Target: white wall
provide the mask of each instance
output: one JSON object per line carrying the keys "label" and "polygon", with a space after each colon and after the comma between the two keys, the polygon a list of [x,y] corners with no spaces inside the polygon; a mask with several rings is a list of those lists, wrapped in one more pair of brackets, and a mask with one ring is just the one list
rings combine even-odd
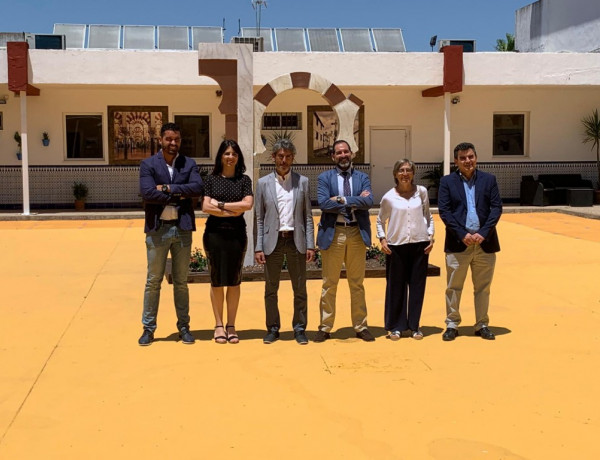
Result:
{"label": "white wall", "polygon": [[[32,83],[41,89],[41,96],[28,98],[30,161],[32,165],[51,164],[107,164],[108,151],[102,161],[65,160],[64,137],[64,113],[102,113],[104,117],[105,150],[108,146],[107,105],[167,105],[171,121],[174,113],[211,114],[211,147],[214,154],[224,132],[224,118],[218,111],[217,85],[212,79],[197,76],[197,52],[57,50],[31,50]],[[452,107],[452,144],[469,139],[478,146],[481,161],[491,161],[492,115],[494,111],[530,111],[530,156],[524,161],[567,160],[592,160],[588,146],[581,144],[579,120],[600,105],[600,53],[469,53],[464,55],[465,73],[461,103]],[[442,84],[443,55],[438,53],[254,53],[254,91],[281,75],[296,71],[312,72],[335,83],[345,95],[353,93],[365,102],[365,161],[370,162],[369,128],[379,126],[405,126],[411,128],[412,156],[416,161],[439,161],[442,156],[443,103],[441,98],[423,98],[420,91]],[[4,116],[4,130],[0,132],[0,165],[16,165],[16,145],[12,137],[20,125],[19,99],[7,90],[6,51],[0,49],[0,95],[9,95],[8,103],[0,106]],[[286,91],[275,98],[267,108],[268,112],[303,112],[303,130],[297,135],[298,163],[306,162],[307,106],[327,104],[320,95],[309,90]],[[42,147],[40,138],[43,131],[48,131],[52,140],[49,147]],[[515,161],[512,156],[499,161]]]}
{"label": "white wall", "polygon": [[[173,88],[158,89],[138,87],[117,89],[81,86],[68,88],[61,88],[38,85],[41,90],[41,95],[27,97],[30,165],[89,165],[108,164],[108,129],[107,106],[152,105],[169,107],[169,121],[173,121],[175,114],[207,114],[211,116],[211,151],[212,159],[204,160],[199,159],[198,163],[212,163],[216,152],[224,134],[224,117],[218,112],[218,105],[222,99],[216,97],[214,89],[205,87],[191,89]],[[66,114],[99,114],[103,114],[103,134],[104,160],[66,160],[64,119]],[[20,129],[20,100],[10,93],[8,103],[0,106],[0,111],[4,113],[4,130],[0,132],[0,164],[7,165],[21,164],[15,157],[16,145],[13,139],[14,132]],[[42,147],[41,136],[43,131],[48,131],[51,141],[48,147]]]}
{"label": "white wall", "polygon": [[516,17],[516,49],[522,52],[588,52],[600,49],[600,3],[596,0],[541,0],[517,10]]}

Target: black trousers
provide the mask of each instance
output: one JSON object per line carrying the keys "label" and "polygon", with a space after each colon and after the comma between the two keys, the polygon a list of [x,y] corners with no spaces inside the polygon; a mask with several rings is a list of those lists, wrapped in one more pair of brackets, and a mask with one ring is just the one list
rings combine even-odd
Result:
{"label": "black trousers", "polygon": [[386,276],[385,317],[385,329],[389,331],[404,331],[408,329],[416,332],[419,327],[425,290],[429,255],[424,253],[424,249],[428,246],[429,242],[420,242],[394,246],[390,245],[391,254],[386,256]]}
{"label": "black trousers", "polygon": [[273,252],[266,256],[265,273],[265,296],[266,324],[267,330],[279,331],[281,324],[278,306],[278,294],[281,272],[285,255],[294,295],[294,312],[292,320],[292,325],[295,332],[305,331],[307,322],[307,302],[306,279],[306,255],[299,252],[296,248],[293,237],[284,238],[280,235],[276,246]]}

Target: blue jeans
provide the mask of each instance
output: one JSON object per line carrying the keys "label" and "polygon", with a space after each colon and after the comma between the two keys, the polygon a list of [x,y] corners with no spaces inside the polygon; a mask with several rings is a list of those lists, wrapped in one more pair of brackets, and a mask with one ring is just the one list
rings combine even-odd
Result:
{"label": "blue jeans", "polygon": [[191,252],[192,238],[192,232],[179,230],[175,224],[163,224],[156,232],[146,233],[147,263],[147,279],[144,294],[142,322],[144,328],[153,332],[156,330],[161,285],[164,275],[168,255],[170,250],[172,261],[172,271],[174,295],[174,301],[177,318],[177,328],[189,327],[189,294],[187,282]]}

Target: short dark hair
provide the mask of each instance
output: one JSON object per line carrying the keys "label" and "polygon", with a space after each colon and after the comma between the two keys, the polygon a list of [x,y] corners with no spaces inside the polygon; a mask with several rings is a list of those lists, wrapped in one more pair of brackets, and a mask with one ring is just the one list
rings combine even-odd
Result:
{"label": "short dark hair", "polygon": [[334,153],[336,145],[343,143],[345,143],[352,154],[352,150],[349,143],[345,140],[341,139],[335,141],[332,147]]}
{"label": "short dark hair", "polygon": [[233,140],[224,140],[220,145],[216,156],[214,168],[211,175],[220,175],[223,169],[222,160],[222,156],[229,146],[238,154],[238,160],[235,167],[235,177],[239,178],[243,175],[246,170],[244,159],[242,152],[237,142]]}
{"label": "short dark hair", "polygon": [[458,159],[458,153],[459,151],[463,151],[472,150],[476,157],[477,153],[475,147],[472,143],[464,142],[460,143],[455,147],[454,152],[454,159]]}
{"label": "short dark hair", "polygon": [[163,137],[163,136],[166,131],[170,131],[177,132],[181,134],[181,130],[179,126],[177,124],[173,123],[166,123],[162,125],[160,132],[160,136]]}
{"label": "short dark hair", "polygon": [[296,154],[296,148],[292,141],[286,138],[280,138],[273,144],[272,149],[272,154],[274,154],[278,152],[278,151],[282,149],[291,152],[294,157]]}

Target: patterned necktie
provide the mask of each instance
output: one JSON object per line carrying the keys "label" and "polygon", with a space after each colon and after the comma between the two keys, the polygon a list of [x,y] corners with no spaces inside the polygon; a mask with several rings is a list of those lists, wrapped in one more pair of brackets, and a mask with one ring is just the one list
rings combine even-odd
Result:
{"label": "patterned necktie", "polygon": [[343,172],[342,171],[343,179],[343,195],[346,196],[351,196],[350,179],[350,173],[347,171]]}
{"label": "patterned necktie", "polygon": [[[350,172],[346,171],[344,171],[343,173],[342,171],[343,181],[343,195],[346,196],[351,196],[350,179]],[[349,222],[353,220],[350,208],[347,207],[344,216],[346,222]]]}

